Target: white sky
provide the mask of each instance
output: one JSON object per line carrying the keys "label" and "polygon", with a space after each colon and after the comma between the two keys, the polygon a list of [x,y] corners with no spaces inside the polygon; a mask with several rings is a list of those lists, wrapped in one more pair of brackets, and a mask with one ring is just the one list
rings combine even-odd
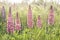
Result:
{"label": "white sky", "polygon": [[[25,0],[6,0],[7,1],[6,2],[14,4],[12,3],[20,3]],[[32,3],[34,1],[32,0],[27,0],[28,3]],[[43,0],[46,2],[50,2],[51,0]],[[53,0],[54,1],[56,1],[58,3],[59,2],[60,5],[60,0],[59,1],[57,0]],[[5,0],[0,0],[0,2],[1,2],[5,1]],[[38,0],[36,0],[36,1],[37,1]]]}
{"label": "white sky", "polygon": [[21,0],[7,0],[7,2],[14,3],[21,3],[23,1]]}
{"label": "white sky", "polygon": [[[12,3],[20,3],[24,0],[7,0],[6,2],[14,4]],[[32,3],[34,1],[32,0],[27,0],[28,3]],[[0,2],[3,2],[5,0],[0,0]],[[24,2],[26,2],[25,0]]]}

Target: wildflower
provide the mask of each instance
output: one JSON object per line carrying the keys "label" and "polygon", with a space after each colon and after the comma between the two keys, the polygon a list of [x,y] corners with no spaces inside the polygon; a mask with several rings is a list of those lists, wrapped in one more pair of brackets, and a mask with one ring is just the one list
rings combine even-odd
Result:
{"label": "wildflower", "polygon": [[6,14],[4,6],[2,6],[2,11],[1,9],[2,17],[2,21],[6,21]]}
{"label": "wildflower", "polygon": [[54,23],[54,13],[53,6],[51,6],[50,10],[50,14],[48,16],[48,23],[49,25],[53,25]]}
{"label": "wildflower", "polygon": [[7,32],[9,33],[13,33],[14,31],[14,25],[12,16],[11,11],[11,7],[9,7],[9,12],[7,22]]}
{"label": "wildflower", "polygon": [[16,17],[15,28],[15,29],[19,31],[20,29],[21,31],[21,24],[18,14],[18,13],[17,11]]}
{"label": "wildflower", "polygon": [[27,18],[27,24],[29,28],[32,28],[33,27],[33,23],[32,14],[31,6],[29,5],[28,13]]}
{"label": "wildflower", "polygon": [[40,15],[38,15],[37,22],[37,27],[41,28],[42,27],[42,23],[41,20]]}

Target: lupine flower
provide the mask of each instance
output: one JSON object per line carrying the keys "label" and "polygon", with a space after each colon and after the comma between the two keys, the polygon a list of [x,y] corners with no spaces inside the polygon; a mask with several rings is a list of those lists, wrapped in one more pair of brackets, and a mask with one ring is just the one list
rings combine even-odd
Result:
{"label": "lupine flower", "polygon": [[31,6],[29,5],[28,13],[27,18],[27,24],[29,28],[32,28],[33,27],[33,23],[32,14]]}
{"label": "lupine flower", "polygon": [[51,6],[50,10],[50,14],[48,16],[48,23],[49,25],[53,25],[54,23],[54,13],[53,6]]}
{"label": "lupine flower", "polygon": [[2,11],[1,9],[2,16],[2,20],[5,21],[6,21],[6,14],[4,6],[2,6]]}
{"label": "lupine flower", "polygon": [[20,29],[21,31],[21,24],[18,14],[18,13],[17,11],[16,17],[15,28],[15,29],[19,31]]}
{"label": "lupine flower", "polygon": [[14,31],[14,25],[12,16],[11,11],[11,7],[9,7],[9,11],[7,23],[7,32],[9,33],[13,33]]}
{"label": "lupine flower", "polygon": [[37,27],[41,28],[42,27],[42,23],[41,20],[40,15],[38,15],[37,22]]}

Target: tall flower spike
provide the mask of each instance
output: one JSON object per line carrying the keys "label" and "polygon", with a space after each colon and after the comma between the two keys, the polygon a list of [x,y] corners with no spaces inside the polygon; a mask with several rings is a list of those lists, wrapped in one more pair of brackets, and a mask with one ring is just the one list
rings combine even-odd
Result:
{"label": "tall flower spike", "polygon": [[12,16],[11,11],[11,7],[9,7],[9,11],[7,23],[7,32],[9,33],[13,33],[14,31],[14,25]]}
{"label": "tall flower spike", "polygon": [[49,25],[53,25],[54,23],[54,10],[52,5],[50,8],[50,12],[48,16],[48,23]]}
{"label": "tall flower spike", "polygon": [[37,27],[41,28],[42,27],[42,23],[41,20],[40,15],[38,15],[37,22]]}
{"label": "tall flower spike", "polygon": [[4,6],[2,6],[2,11],[1,9],[2,17],[2,21],[6,21],[6,14]]}
{"label": "tall flower spike", "polygon": [[16,14],[16,20],[15,25],[15,29],[19,31],[20,29],[21,31],[21,23],[18,15],[18,11]]}
{"label": "tall flower spike", "polygon": [[29,7],[27,17],[27,25],[30,29],[31,28],[33,27],[33,23],[32,14],[31,6],[29,4]]}

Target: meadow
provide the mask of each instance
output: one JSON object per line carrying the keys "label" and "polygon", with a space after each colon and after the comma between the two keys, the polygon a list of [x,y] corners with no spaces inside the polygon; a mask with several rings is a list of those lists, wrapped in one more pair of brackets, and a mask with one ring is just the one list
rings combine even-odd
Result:
{"label": "meadow", "polygon": [[[32,5],[31,4],[32,13],[33,17],[32,15],[33,19],[33,25],[34,23],[33,28],[28,28],[27,23],[27,18],[28,10],[28,6],[21,5],[23,6],[18,5],[15,7],[12,6],[11,10],[12,8],[12,16],[14,20],[16,17],[16,12],[18,11],[19,16],[21,23],[21,25],[22,29],[18,32],[19,31],[14,31],[14,33],[12,34],[7,33],[6,28],[7,30],[7,20],[8,16],[9,12],[9,6],[5,5],[4,5],[6,13],[6,20],[5,18],[6,21],[3,22],[2,16],[1,13],[1,9],[0,12],[0,40],[60,40],[60,6],[56,5],[53,5],[54,9],[54,16],[55,14],[54,21],[54,25],[48,25],[47,21],[47,17],[49,13],[49,10],[51,5],[48,5],[45,7],[41,5],[42,6]],[[40,15],[42,24],[42,28],[37,27],[37,25],[36,24],[38,15]],[[2,7],[2,6],[1,5],[1,7]]]}

